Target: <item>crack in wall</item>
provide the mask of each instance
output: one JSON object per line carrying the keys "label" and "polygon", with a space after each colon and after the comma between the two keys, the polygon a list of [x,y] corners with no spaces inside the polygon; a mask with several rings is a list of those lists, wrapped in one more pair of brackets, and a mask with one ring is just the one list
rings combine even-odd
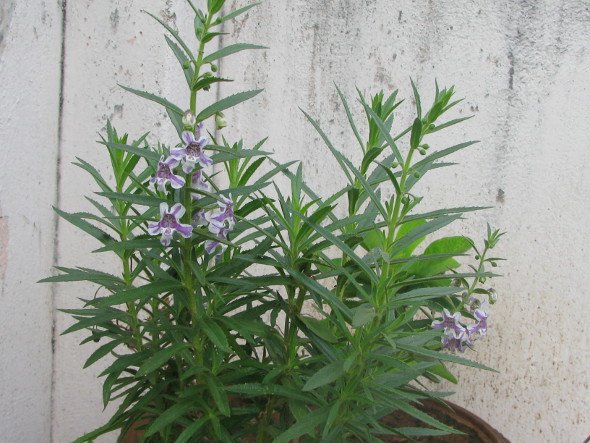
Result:
{"label": "crack in wall", "polygon": [[[65,48],[67,17],[67,0],[61,0],[61,36],[60,59],[60,78],[59,91],[58,114],[57,145],[55,179],[55,186],[54,207],[59,208],[61,201],[61,167],[63,136],[63,118],[64,96],[65,74]],[[57,283],[53,283],[51,287],[51,306],[50,304],[52,322],[51,337],[51,355],[50,408],[50,443],[54,442],[55,394],[56,379],[55,366],[56,342],[57,326],[56,309]],[[60,220],[59,216],[55,212],[53,225],[54,233],[53,255],[52,262],[53,267],[57,266],[59,261],[59,226]]]}

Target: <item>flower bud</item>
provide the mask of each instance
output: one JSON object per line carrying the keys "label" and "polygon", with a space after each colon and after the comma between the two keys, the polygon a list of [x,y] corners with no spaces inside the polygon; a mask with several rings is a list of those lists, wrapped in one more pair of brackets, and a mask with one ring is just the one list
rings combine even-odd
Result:
{"label": "flower bud", "polygon": [[396,168],[399,164],[398,162],[393,162],[391,165],[392,168]]}
{"label": "flower bud", "polygon": [[497,301],[498,297],[497,293],[494,289],[490,289],[489,292],[489,297],[488,295],[489,303],[491,304],[495,304]]}
{"label": "flower bud", "polygon": [[219,130],[220,130],[226,127],[227,126],[227,122],[224,117],[222,113],[220,112],[215,115],[215,121],[216,129]]}
{"label": "flower bud", "polygon": [[190,111],[186,111],[183,115],[182,119],[182,123],[186,130],[187,129],[193,129],[196,123],[196,118],[192,112]]}
{"label": "flower bud", "polygon": [[214,64],[212,64],[214,63],[210,64],[210,68],[212,72],[216,72],[218,71],[218,67]]}
{"label": "flower bud", "polygon": [[421,147],[425,150],[427,150],[431,147],[427,144],[422,144]]}
{"label": "flower bud", "polygon": [[426,155],[426,150],[424,148],[420,147],[419,146],[418,150],[421,155]]}
{"label": "flower bud", "polygon": [[421,174],[417,171],[416,170],[413,174],[414,177],[418,179],[421,177]]}

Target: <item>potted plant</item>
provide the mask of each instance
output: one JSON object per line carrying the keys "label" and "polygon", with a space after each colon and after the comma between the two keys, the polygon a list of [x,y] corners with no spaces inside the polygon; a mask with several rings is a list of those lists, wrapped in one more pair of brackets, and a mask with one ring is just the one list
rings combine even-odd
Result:
{"label": "potted plant", "polygon": [[[422,382],[456,381],[447,364],[451,363],[489,369],[460,355],[487,333],[486,302],[495,303],[495,293],[484,284],[495,275],[487,269],[501,260],[491,254],[502,233],[489,227],[481,245],[464,236],[441,236],[439,231],[479,207],[460,207],[421,212],[416,186],[425,174],[451,165],[444,158],[476,142],[463,142],[442,150],[427,145],[430,135],[466,120],[447,116],[456,104],[453,88],[436,89],[432,106],[424,107],[414,83],[415,118],[410,126],[400,128],[395,116],[401,104],[396,92],[365,97],[359,90],[358,103],[367,121],[358,127],[345,96],[337,90],[363,158],[355,165],[333,145],[316,120],[304,112],[347,178],[344,188],[324,196],[306,184],[301,164],[276,162],[264,148],[264,140],[251,147],[218,134],[226,124],[222,112],[258,94],[259,90],[238,93],[203,108],[198,100],[214,84],[227,80],[218,73],[218,60],[243,50],[263,47],[236,42],[210,53],[207,45],[219,35],[219,25],[248,11],[254,4],[223,14],[224,0],[208,0],[203,11],[188,0],[195,14],[196,49],[155,16],[170,34],[165,38],[185,76],[191,97],[187,110],[153,94],[125,87],[128,91],[164,107],[178,133],[178,139],[152,145],[146,135],[134,139],[107,124],[100,146],[110,158],[113,180],[107,180],[94,166],[79,158],[75,164],[95,178],[101,200],[89,199],[97,213],[68,213],[56,208],[57,214],[103,244],[98,251],[115,255],[122,264],[118,276],[84,267],[58,267],[59,273],[43,282],[84,281],[99,287],[84,298],[81,309],[63,309],[76,321],[65,333],[87,329],[86,343],[96,343],[85,367],[105,358],[112,362],[102,373],[104,405],[115,401],[119,408],[105,425],[77,439],[80,443],[117,430],[123,439],[147,442],[292,442],[397,441],[459,432],[452,426],[427,413],[429,404],[441,404],[447,394],[427,387]],[[289,180],[289,190],[273,184],[279,175]]]}

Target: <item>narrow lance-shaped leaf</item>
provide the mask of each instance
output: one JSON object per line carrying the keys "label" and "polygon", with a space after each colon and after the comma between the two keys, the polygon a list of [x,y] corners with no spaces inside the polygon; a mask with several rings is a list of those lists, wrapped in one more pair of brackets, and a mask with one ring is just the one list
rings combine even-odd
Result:
{"label": "narrow lance-shaped leaf", "polygon": [[235,106],[258,95],[263,90],[261,89],[255,90],[238,93],[222,99],[215,103],[207,107],[200,112],[197,117],[197,121],[201,122],[202,121],[214,115],[219,112]]}
{"label": "narrow lance-shaped leaf", "polygon": [[215,52],[210,54],[203,59],[203,63],[210,63],[221,58],[240,52],[245,50],[256,49],[267,49],[267,47],[259,45],[253,44],[238,43],[227,46]]}
{"label": "narrow lance-shaped leaf", "polygon": [[317,371],[314,375],[310,377],[302,389],[305,391],[311,391],[325,385],[333,382],[339,378],[344,372],[343,365],[341,361],[338,361],[331,363]]}
{"label": "narrow lance-shaped leaf", "polygon": [[182,116],[183,112],[178,106],[163,98],[147,92],[131,88],[123,85],[118,85],[127,91],[146,99],[155,102],[179,115]]}
{"label": "narrow lance-shaped leaf", "polygon": [[173,52],[178,61],[185,76],[188,85],[190,86],[194,74],[194,70],[192,65],[186,53],[175,43],[167,36],[165,36],[166,41],[168,45]]}
{"label": "narrow lance-shaped leaf", "polygon": [[260,4],[260,2],[256,3],[254,3],[240,8],[233,11],[223,16],[218,18],[215,22],[215,24],[220,24],[224,22],[232,19],[242,14],[243,14],[252,8]]}

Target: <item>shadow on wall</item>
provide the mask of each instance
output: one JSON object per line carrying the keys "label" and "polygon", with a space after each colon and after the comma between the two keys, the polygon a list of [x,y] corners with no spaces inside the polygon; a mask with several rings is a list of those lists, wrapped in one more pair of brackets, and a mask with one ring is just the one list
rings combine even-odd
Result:
{"label": "shadow on wall", "polygon": [[15,6],[15,2],[10,0],[6,1],[3,0],[0,4],[0,60],[6,44],[6,38],[9,28]]}

